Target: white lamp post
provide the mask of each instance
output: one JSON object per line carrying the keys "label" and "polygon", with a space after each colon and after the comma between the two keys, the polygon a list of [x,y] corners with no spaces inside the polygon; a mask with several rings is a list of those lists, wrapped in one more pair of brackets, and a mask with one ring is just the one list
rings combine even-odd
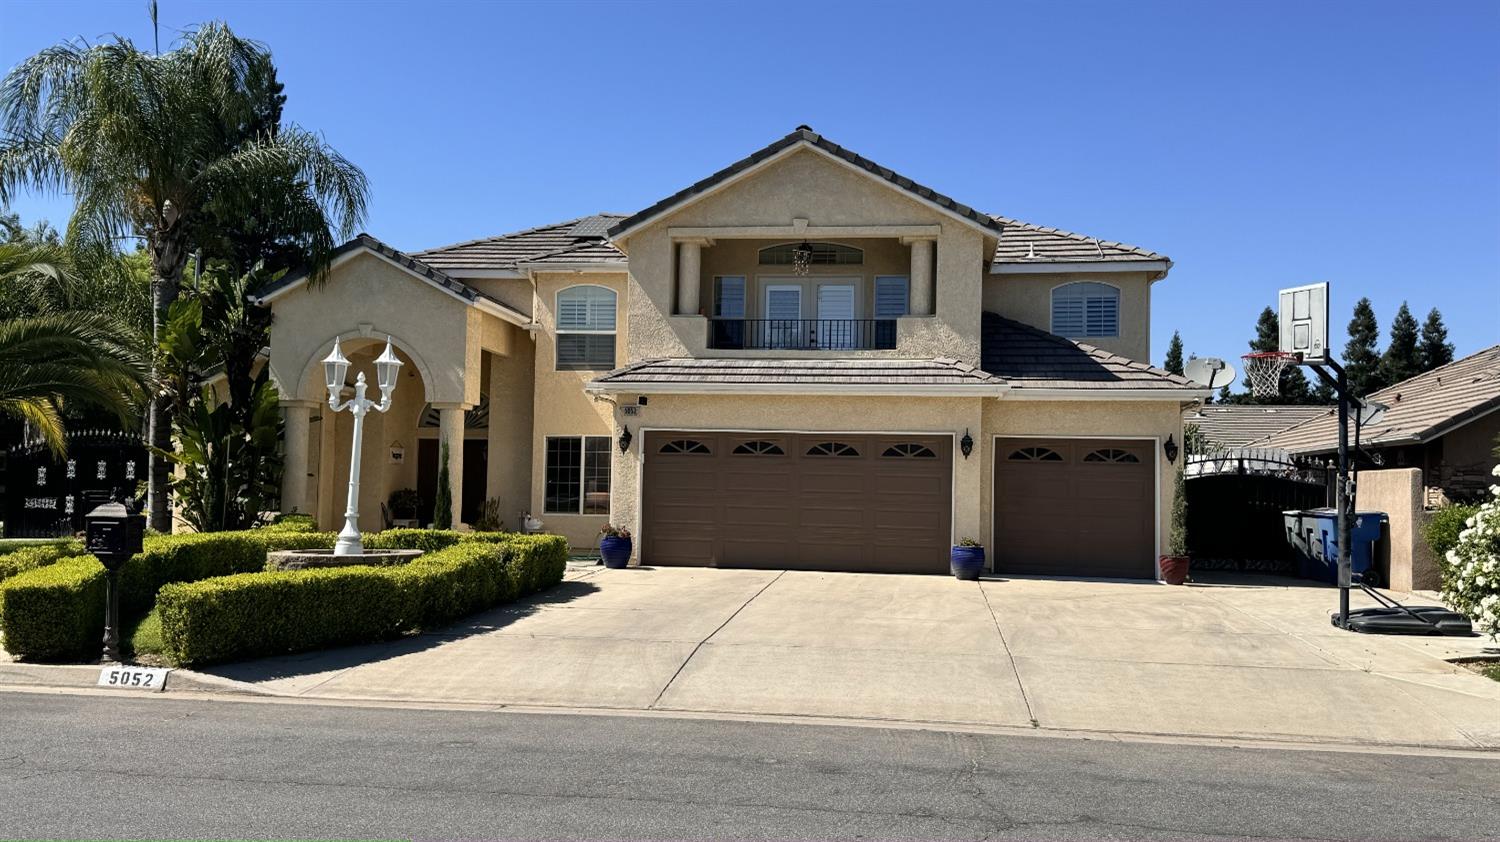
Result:
{"label": "white lamp post", "polygon": [[334,556],[355,556],[364,554],[358,523],[358,507],[363,418],[371,410],[385,413],[390,407],[401,363],[394,353],[389,336],[387,345],[375,363],[381,398],[378,403],[365,397],[367,386],[363,372],[357,375],[354,398],[341,404],[339,400],[350,362],[343,356],[337,338],[329,356],[323,362],[330,407],[335,413],[347,409],[353,414],[354,424],[345,524],[337,539]]}

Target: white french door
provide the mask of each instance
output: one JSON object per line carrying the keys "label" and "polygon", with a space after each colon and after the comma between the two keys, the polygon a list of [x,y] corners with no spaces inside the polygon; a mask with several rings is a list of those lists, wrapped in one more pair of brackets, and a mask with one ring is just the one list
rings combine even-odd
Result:
{"label": "white french door", "polygon": [[858,347],[855,318],[855,287],[851,284],[819,284],[817,291],[817,321],[816,336],[819,348],[850,349]]}
{"label": "white french door", "polygon": [[802,311],[802,301],[803,287],[798,284],[770,284],[765,287],[765,301],[763,328],[765,348],[794,348],[805,347],[807,338],[803,336]]}

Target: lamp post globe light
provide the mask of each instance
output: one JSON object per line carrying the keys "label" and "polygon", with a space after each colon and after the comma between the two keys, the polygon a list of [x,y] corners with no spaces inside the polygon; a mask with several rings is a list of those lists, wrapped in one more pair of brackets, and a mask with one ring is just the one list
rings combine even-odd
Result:
{"label": "lamp post globe light", "polygon": [[377,381],[382,395],[378,402],[366,398],[367,385],[364,372],[357,375],[352,399],[341,403],[340,397],[350,363],[343,355],[337,338],[329,356],[323,360],[330,407],[334,412],[348,410],[353,416],[353,428],[349,483],[344,527],[339,534],[334,550],[334,556],[358,556],[364,553],[358,523],[358,508],[363,418],[370,410],[386,413],[391,405],[392,397],[402,363],[395,355],[389,336],[384,351],[375,361]]}

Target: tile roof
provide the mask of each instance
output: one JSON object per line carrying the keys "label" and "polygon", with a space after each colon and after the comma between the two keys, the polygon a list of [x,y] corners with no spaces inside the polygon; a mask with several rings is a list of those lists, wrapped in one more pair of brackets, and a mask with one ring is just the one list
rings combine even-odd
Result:
{"label": "tile roof", "polygon": [[502,235],[457,243],[414,253],[415,257],[436,268],[448,270],[499,269],[516,269],[519,262],[543,261],[560,262],[559,255],[573,253],[571,260],[593,262],[621,261],[625,256],[602,238],[602,234],[588,232],[598,230],[602,224],[623,218],[620,214],[596,214]]}
{"label": "tile roof", "polygon": [[[1390,406],[1383,418],[1361,430],[1361,445],[1379,447],[1424,443],[1467,421],[1500,408],[1500,345],[1495,345],[1449,364],[1372,393],[1367,399]],[[1317,417],[1269,436],[1265,441],[1269,446],[1283,448],[1295,453],[1333,452],[1337,446],[1336,410],[1327,408]]]}
{"label": "tile roof", "polygon": [[952,358],[922,359],[850,358],[804,359],[706,358],[670,358],[645,360],[614,370],[596,379],[593,384],[609,386],[659,386],[665,384],[711,384],[762,387],[817,385],[850,388],[865,386],[891,387],[970,386],[1004,387],[1003,380]]}
{"label": "tile roof", "polygon": [[1005,217],[995,216],[1004,228],[993,257],[995,262],[1006,263],[1051,262],[1171,262],[1166,256],[1146,249],[1116,242],[1101,240],[1051,227],[1040,226]]}
{"label": "tile roof", "polygon": [[[450,292],[471,303],[483,301],[508,311],[520,318],[529,320],[529,315],[502,301],[456,279],[427,263],[400,251],[365,233],[361,233],[354,238],[338,247],[333,254],[334,260],[357,249],[367,249],[381,255],[417,275],[430,284]],[[287,274],[258,293],[256,299],[263,302],[297,283],[306,281],[308,272],[305,268]]]}
{"label": "tile roof", "polygon": [[1017,392],[1027,389],[1128,390],[1147,390],[1203,392],[1205,387],[1161,369],[1085,344],[1077,342],[986,311],[982,317],[982,368],[1003,379]]}
{"label": "tile roof", "polygon": [[936,205],[998,235],[1003,229],[998,220],[918,183],[836,144],[804,125],[782,138],[717,172],[614,224],[608,234],[613,237],[667,211],[692,197],[707,191],[728,179],[799,143],[809,144],[871,174],[876,176],[921,199]]}
{"label": "tile roof", "polygon": [[1263,440],[1273,434],[1323,414],[1328,410],[1326,406],[1310,405],[1208,405],[1185,410],[1183,417],[1184,424],[1195,425],[1205,439],[1221,448],[1238,448]]}

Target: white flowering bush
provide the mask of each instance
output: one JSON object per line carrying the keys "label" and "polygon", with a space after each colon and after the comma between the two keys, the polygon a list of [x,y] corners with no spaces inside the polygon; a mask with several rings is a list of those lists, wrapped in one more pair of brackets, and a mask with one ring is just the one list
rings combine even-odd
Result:
{"label": "white flowering bush", "polygon": [[[1490,496],[1465,523],[1455,546],[1449,550],[1444,560],[1447,567],[1444,577],[1443,598],[1455,609],[1469,616],[1477,631],[1500,641],[1500,484],[1490,486]],[[1492,473],[1500,478],[1500,465]]]}

